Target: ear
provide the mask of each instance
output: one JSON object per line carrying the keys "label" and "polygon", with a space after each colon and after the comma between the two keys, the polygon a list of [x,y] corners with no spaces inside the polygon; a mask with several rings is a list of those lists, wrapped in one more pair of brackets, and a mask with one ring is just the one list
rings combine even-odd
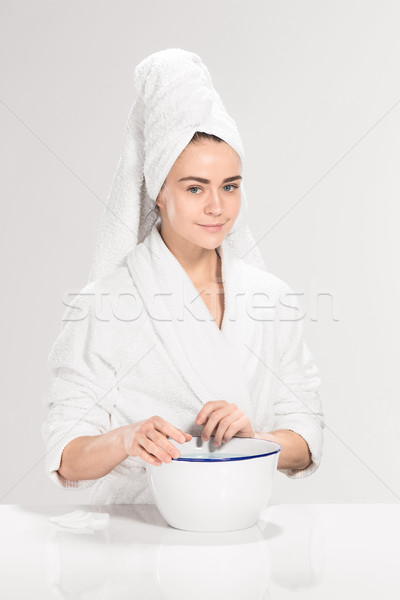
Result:
{"label": "ear", "polygon": [[155,202],[156,206],[158,206],[159,210],[162,206],[163,208],[163,186],[160,190]]}

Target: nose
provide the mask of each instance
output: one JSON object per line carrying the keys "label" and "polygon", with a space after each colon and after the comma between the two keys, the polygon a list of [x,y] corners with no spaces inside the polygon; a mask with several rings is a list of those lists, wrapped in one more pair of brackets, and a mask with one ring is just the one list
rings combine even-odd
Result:
{"label": "nose", "polygon": [[207,214],[211,214],[220,215],[224,210],[223,202],[219,195],[218,191],[214,191],[216,192],[211,192],[211,196],[209,198],[205,209],[207,213]]}

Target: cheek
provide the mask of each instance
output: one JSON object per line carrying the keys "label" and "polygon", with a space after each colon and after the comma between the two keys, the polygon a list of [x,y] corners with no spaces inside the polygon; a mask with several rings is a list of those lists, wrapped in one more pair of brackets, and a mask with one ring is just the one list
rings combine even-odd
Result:
{"label": "cheek", "polygon": [[236,200],[232,206],[232,214],[235,216],[237,216],[240,210],[241,202],[241,197],[239,196]]}
{"label": "cheek", "polygon": [[193,218],[196,213],[195,207],[195,203],[190,201],[190,199],[185,199],[179,198],[169,205],[168,210],[168,216],[171,222],[178,223],[184,223],[189,219]]}

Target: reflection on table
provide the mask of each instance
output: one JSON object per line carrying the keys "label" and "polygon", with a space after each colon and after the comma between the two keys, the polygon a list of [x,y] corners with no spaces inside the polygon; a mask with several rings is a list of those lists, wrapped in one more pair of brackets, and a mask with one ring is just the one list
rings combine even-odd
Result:
{"label": "reflection on table", "polygon": [[[400,516],[399,505],[270,505],[255,526],[241,531],[204,533],[177,530],[167,524],[154,505],[122,505],[67,507],[36,507],[0,506],[2,537],[0,544],[0,595],[5,598],[111,599],[213,599],[286,600],[294,597],[324,600],[339,597],[374,598],[379,590],[381,598],[395,598],[394,590],[400,590],[397,565]],[[106,529],[93,532],[62,530],[50,521],[50,517],[75,509],[110,513],[110,522]]]}

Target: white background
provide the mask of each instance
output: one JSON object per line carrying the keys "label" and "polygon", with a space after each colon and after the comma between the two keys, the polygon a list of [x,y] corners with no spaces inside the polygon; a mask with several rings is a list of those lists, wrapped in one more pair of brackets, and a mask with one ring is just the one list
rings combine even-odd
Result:
{"label": "white background", "polygon": [[0,503],[84,504],[92,492],[63,491],[50,482],[44,471],[44,447],[39,429],[47,414],[41,400],[50,382],[46,359],[60,328],[65,293],[79,290],[87,283],[99,222],[121,151],[125,123],[134,98],[133,69],[147,54],[176,46],[200,54],[227,109],[236,121],[246,148],[246,190],[249,207],[249,224],[269,269],[303,296],[306,338],[320,371],[326,424],[323,462],[312,477],[294,481],[278,473],[272,502],[395,502],[400,499],[399,462],[400,415],[398,383],[399,363],[399,233],[400,70],[399,3],[395,1],[336,0],[236,1],[143,1],[11,1],[0,3],[1,246],[2,291],[1,298],[2,381],[0,435]]}

